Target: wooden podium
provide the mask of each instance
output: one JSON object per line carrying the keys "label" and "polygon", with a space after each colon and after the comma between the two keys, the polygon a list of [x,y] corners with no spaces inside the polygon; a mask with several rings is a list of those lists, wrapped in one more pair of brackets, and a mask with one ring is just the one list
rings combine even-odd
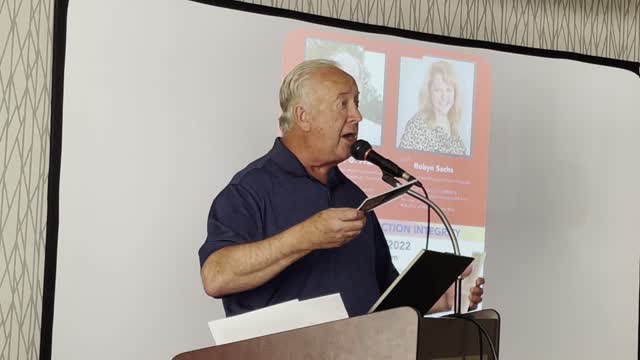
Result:
{"label": "wooden podium", "polygon": [[[422,318],[415,309],[404,307],[265,336],[233,343],[196,350],[177,355],[174,360],[280,359],[402,359],[410,360],[421,359],[445,359],[458,357],[483,355],[483,359],[492,359],[489,343],[482,335],[476,324],[468,320],[456,318]],[[493,310],[483,310],[465,315],[484,327],[498,351],[499,341],[500,319],[498,313]]]}

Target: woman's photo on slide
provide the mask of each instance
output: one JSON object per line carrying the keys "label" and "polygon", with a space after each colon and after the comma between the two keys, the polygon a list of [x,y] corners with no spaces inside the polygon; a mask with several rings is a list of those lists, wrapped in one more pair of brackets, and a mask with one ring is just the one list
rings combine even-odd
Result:
{"label": "woman's photo on slide", "polygon": [[305,59],[326,59],[335,61],[338,66],[353,77],[360,92],[359,99],[360,103],[359,108],[363,118],[359,125],[359,132],[358,137],[367,141],[374,146],[381,146],[382,138],[384,100],[385,54],[367,51],[362,46],[346,43],[321,39],[307,38],[305,49]]}
{"label": "woman's photo on slide", "polygon": [[428,57],[422,59],[401,58],[396,144],[399,149],[420,151],[450,155],[471,156],[473,111],[473,94],[475,74],[475,68],[473,63],[440,58]]}

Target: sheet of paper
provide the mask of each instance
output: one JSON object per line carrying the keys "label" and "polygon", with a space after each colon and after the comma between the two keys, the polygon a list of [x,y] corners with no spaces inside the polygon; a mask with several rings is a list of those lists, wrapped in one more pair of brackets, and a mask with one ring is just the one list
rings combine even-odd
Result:
{"label": "sheet of paper", "polygon": [[339,293],[329,295],[303,301],[298,303],[296,307],[296,313],[295,315],[299,317],[299,323],[297,327],[302,327],[314,325],[332,321],[344,319],[348,318],[348,314]]}
{"label": "sheet of paper", "polygon": [[294,300],[235,316],[209,322],[209,327],[216,345],[220,345],[281,332],[331,321],[349,318],[339,293],[330,295],[303,301]]}
{"label": "sheet of paper", "polygon": [[463,279],[462,284],[462,302],[461,313],[467,313],[469,310],[470,301],[469,299],[470,289],[474,287],[476,279],[483,274],[483,269],[485,258],[486,252],[473,252],[472,256],[474,260],[471,265],[472,267],[472,271],[470,275]]}
{"label": "sheet of paper", "polygon": [[394,200],[405,193],[411,189],[411,187],[417,183],[417,180],[414,180],[390,189],[380,194],[373,196],[369,197],[362,202],[358,208],[360,210],[367,212],[372,210],[382,205]]}
{"label": "sheet of paper", "polygon": [[298,299],[267,307],[262,309],[238,315],[217,320],[211,321],[208,324],[216,345],[220,345],[228,343],[288,330],[291,328],[288,322],[290,309],[298,303]]}

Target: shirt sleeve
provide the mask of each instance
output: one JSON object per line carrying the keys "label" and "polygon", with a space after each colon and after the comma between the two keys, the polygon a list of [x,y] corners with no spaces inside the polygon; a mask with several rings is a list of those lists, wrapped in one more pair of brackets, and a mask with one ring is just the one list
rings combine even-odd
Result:
{"label": "shirt sleeve", "polygon": [[387,242],[379,222],[374,212],[371,212],[374,229],[374,238],[376,250],[376,275],[379,288],[381,293],[385,291],[398,276],[398,272],[393,264]]}
{"label": "shirt sleeve", "polygon": [[198,251],[201,268],[208,257],[215,252],[227,246],[241,244],[263,239],[262,212],[259,197],[249,189],[239,184],[229,184],[214,200],[209,213],[207,227],[207,237]]}

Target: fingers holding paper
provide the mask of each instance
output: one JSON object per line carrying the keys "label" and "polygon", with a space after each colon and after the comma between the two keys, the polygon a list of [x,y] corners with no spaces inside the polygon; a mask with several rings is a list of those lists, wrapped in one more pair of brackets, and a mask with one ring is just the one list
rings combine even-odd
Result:
{"label": "fingers holding paper", "polygon": [[470,289],[468,297],[469,299],[469,310],[475,310],[482,301],[482,297],[484,293],[483,286],[486,280],[482,277],[478,277],[475,282],[475,285]]}
{"label": "fingers holding paper", "polygon": [[332,208],[321,211],[299,225],[303,227],[302,231],[308,244],[309,250],[332,248],[339,247],[350,241],[359,235],[366,223],[366,217],[363,211],[350,208]]}
{"label": "fingers holding paper", "polygon": [[[482,277],[476,277],[472,287],[471,285],[465,286],[468,281],[473,281],[468,276],[471,272],[471,267],[468,267],[462,275],[465,280],[463,280],[463,290],[462,299],[463,313],[470,310],[476,310],[478,306],[483,300],[485,279]],[[452,284],[441,298],[431,310],[430,312],[436,312],[449,311],[453,310],[455,299],[455,284]],[[467,293],[466,289],[469,289]]]}

